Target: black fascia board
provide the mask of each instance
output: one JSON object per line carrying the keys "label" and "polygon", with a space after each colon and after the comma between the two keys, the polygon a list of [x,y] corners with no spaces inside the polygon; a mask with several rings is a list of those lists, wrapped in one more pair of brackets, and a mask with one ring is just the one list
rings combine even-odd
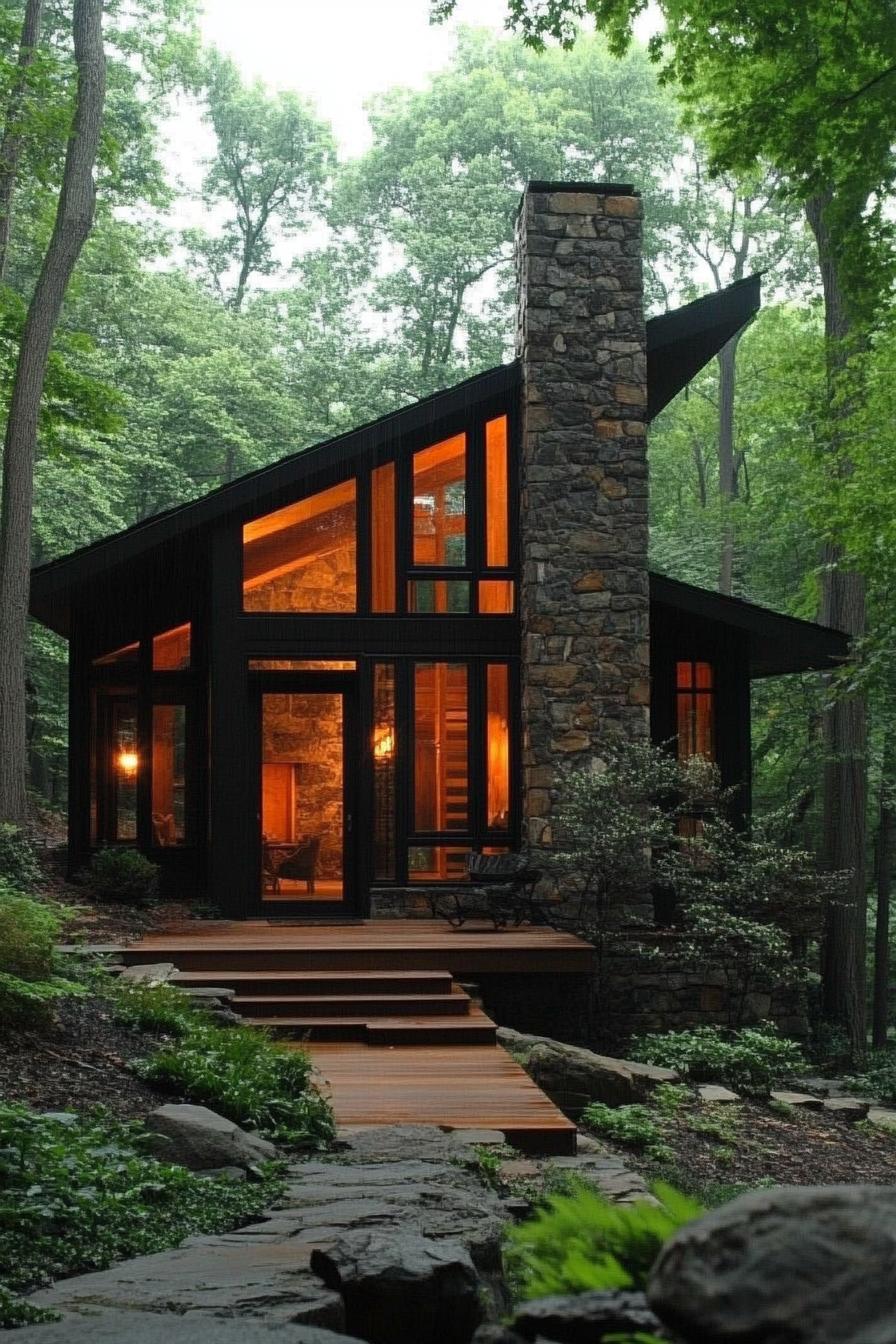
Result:
{"label": "black fascia board", "polygon": [[680,308],[653,318],[647,322],[647,359],[648,419],[653,419],[687,384],[758,312],[761,300],[761,273],[757,273],[711,294],[703,296]]}
{"label": "black fascia board", "polygon": [[832,670],[846,661],[849,655],[849,637],[842,631],[778,612],[746,600],[722,594],[651,572],[650,577],[650,602],[674,611],[745,632],[750,636],[750,676],[754,679],[797,672]]}

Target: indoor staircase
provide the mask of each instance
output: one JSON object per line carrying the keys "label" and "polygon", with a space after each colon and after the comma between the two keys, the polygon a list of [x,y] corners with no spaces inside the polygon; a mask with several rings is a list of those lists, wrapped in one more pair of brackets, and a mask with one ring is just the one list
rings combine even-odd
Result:
{"label": "indoor staircase", "polygon": [[230,1007],[253,1025],[264,1026],[278,1036],[313,1042],[361,1042],[371,1045],[425,1045],[496,1044],[496,1026],[454,980],[450,971],[418,970],[315,971],[240,969],[201,970],[182,967],[170,982],[185,987],[221,987],[236,990]]}

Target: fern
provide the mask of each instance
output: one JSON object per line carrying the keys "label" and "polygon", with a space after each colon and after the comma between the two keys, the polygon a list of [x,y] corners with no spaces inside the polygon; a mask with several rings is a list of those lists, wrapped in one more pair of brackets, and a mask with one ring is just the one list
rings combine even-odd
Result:
{"label": "fern", "polygon": [[531,1220],[509,1230],[507,1266],[517,1296],[526,1299],[596,1290],[644,1288],[651,1268],[663,1243],[679,1228],[705,1212],[698,1203],[661,1182],[652,1187],[658,1204],[644,1201],[629,1205],[614,1205],[588,1186],[582,1186],[575,1194],[549,1197],[546,1207]]}

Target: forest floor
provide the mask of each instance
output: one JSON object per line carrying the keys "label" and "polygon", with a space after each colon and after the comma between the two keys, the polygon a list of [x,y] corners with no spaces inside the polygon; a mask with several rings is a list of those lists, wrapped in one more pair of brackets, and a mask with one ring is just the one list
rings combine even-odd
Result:
{"label": "forest floor", "polygon": [[658,1135],[656,1142],[639,1148],[599,1136],[600,1147],[625,1159],[628,1166],[651,1180],[663,1180],[710,1205],[722,1203],[747,1189],[775,1185],[824,1185],[844,1183],[896,1184],[896,1131],[863,1120],[849,1121],[829,1113],[752,1100],[710,1105],[693,1098],[667,1113],[655,1112]]}
{"label": "forest floor", "polygon": [[100,1105],[122,1120],[141,1119],[163,1102],[161,1094],[137,1077],[130,1065],[151,1052],[155,1039],[115,1021],[111,1005],[102,998],[90,996],[60,1000],[55,1007],[52,1025],[36,1030],[11,1029],[0,1033],[0,1096],[4,1101],[21,1103],[36,1111],[85,1111]]}

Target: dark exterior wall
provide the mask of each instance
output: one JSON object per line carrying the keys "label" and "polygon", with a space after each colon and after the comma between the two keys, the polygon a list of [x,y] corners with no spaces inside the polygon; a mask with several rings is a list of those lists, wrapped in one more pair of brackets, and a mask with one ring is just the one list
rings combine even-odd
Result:
{"label": "dark exterior wall", "polygon": [[680,659],[711,662],[715,673],[715,732],[717,759],[723,786],[737,788],[735,800],[735,820],[745,821],[750,811],[751,755],[750,694],[750,657],[749,636],[744,632],[655,603],[651,610],[651,738],[656,745],[672,743],[676,733],[675,700],[675,662]]}
{"label": "dark exterior wall", "polygon": [[522,362],[521,622],[522,626],[523,814],[530,844],[552,844],[552,817],[563,772],[598,760],[608,734],[645,738],[649,732],[647,396],[641,253],[641,200],[628,187],[529,189],[523,198],[516,236],[520,291],[518,354]]}

